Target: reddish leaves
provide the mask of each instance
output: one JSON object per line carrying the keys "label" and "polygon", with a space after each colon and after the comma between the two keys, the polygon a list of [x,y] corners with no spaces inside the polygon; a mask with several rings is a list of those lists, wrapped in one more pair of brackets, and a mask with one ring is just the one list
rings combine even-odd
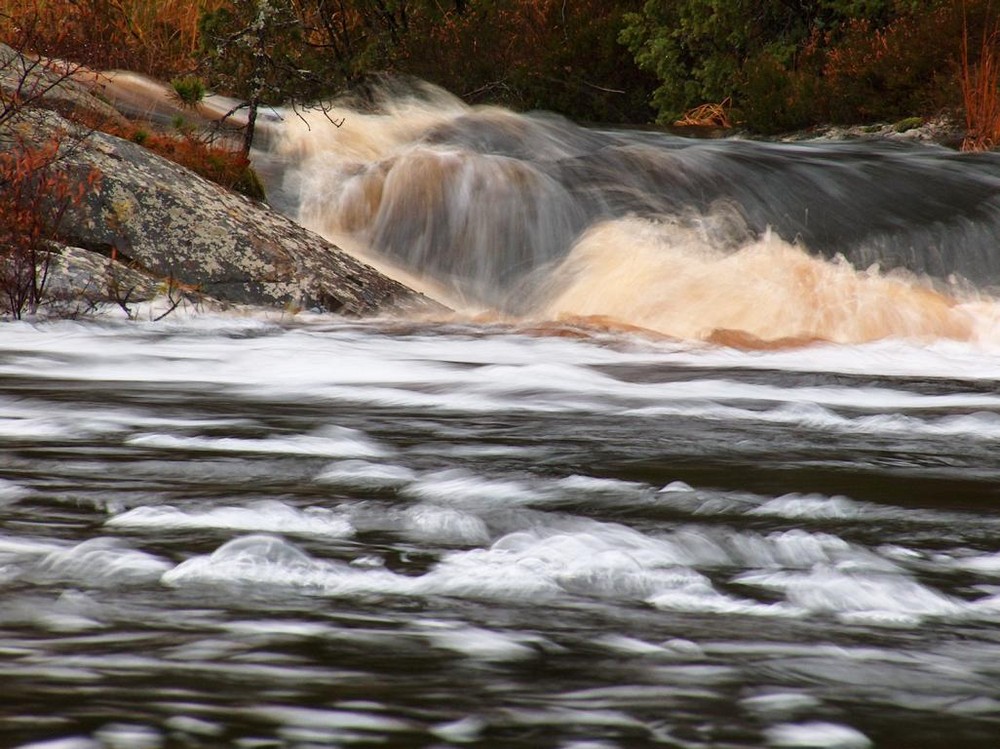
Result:
{"label": "reddish leaves", "polygon": [[59,134],[40,144],[18,139],[0,154],[0,304],[7,313],[18,319],[25,313],[35,314],[44,297],[54,247],[52,243],[58,236],[60,226],[68,210],[83,201],[88,191],[94,189],[99,176],[93,169],[82,178],[75,178],[60,168],[65,136]]}

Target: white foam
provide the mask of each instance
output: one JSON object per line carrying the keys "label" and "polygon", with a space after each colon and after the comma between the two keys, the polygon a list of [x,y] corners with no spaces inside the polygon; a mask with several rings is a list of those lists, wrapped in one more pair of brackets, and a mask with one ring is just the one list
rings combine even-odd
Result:
{"label": "white foam", "polygon": [[694,591],[672,591],[652,596],[646,600],[658,609],[691,613],[705,613],[727,615],[797,618],[802,616],[803,609],[782,603],[764,604],[746,599],[741,599],[721,594],[713,590],[703,589]]}
{"label": "white foam", "polygon": [[677,480],[671,482],[660,489],[659,492],[664,493],[686,493],[694,491],[693,487],[685,482]]}
{"label": "white foam", "polygon": [[32,579],[48,581],[52,580],[71,581],[92,586],[106,586],[140,584],[155,581],[172,566],[169,562],[144,552],[129,548],[120,540],[108,538],[93,538],[72,547],[48,553],[34,564],[29,573]]}
{"label": "white foam", "polygon": [[962,602],[933,590],[902,574],[855,574],[824,565],[818,565],[807,571],[750,572],[739,575],[736,580],[741,583],[783,592],[790,603],[808,612],[839,615],[849,621],[877,624],[908,625],[918,623],[924,617],[960,617],[967,613],[967,608]]}
{"label": "white foam", "polygon": [[605,634],[595,639],[594,643],[616,654],[627,656],[662,656],[669,651],[661,645],[653,644],[637,638],[615,634]]}
{"label": "white foam", "polygon": [[709,579],[683,563],[688,552],[682,545],[648,537],[623,526],[593,523],[583,525],[589,529],[559,531],[555,529],[534,528],[510,533],[497,540],[490,548],[451,553],[420,580],[419,591],[430,593],[491,598],[540,599],[572,595],[648,602],[656,606],[704,611],[723,610],[756,613],[759,608],[750,602],[737,602],[715,591]]}
{"label": "white foam", "polygon": [[134,446],[173,450],[190,450],[195,451],[278,454],[354,458],[369,458],[386,456],[389,452],[357,430],[341,427],[327,427],[310,434],[285,437],[269,437],[261,439],[220,437],[187,437],[168,434],[145,434],[128,438],[126,442]]}
{"label": "white foam", "polygon": [[413,725],[402,719],[366,712],[347,710],[323,709],[264,704],[253,707],[247,714],[255,720],[266,720],[280,725],[339,730],[365,731],[379,734],[413,730]]}
{"label": "white foam", "polygon": [[475,514],[448,507],[441,507],[423,503],[406,509],[403,514],[402,532],[408,539],[419,542],[452,545],[480,545],[488,543],[492,537],[485,521]]}
{"label": "white foam", "polygon": [[771,692],[747,697],[740,700],[741,706],[757,714],[771,718],[790,715],[804,710],[814,710],[820,706],[820,701],[814,696],[798,692]]}
{"label": "white foam", "polygon": [[434,725],[428,730],[432,735],[450,743],[472,743],[478,740],[488,724],[485,720],[477,716],[470,715],[457,720]]}
{"label": "white foam", "polygon": [[211,582],[232,583],[247,582],[320,586],[326,577],[334,571],[331,566],[315,560],[296,546],[278,537],[261,534],[241,537],[226,543],[209,556],[198,556],[187,560],[162,575],[162,581],[169,586],[192,582],[201,583]]}
{"label": "white foam", "polygon": [[403,494],[431,502],[471,508],[524,504],[542,499],[543,494],[522,482],[506,480],[486,479],[462,469],[448,469],[427,474],[403,489]]}
{"label": "white foam", "polygon": [[164,720],[164,725],[173,732],[195,736],[216,738],[222,736],[227,729],[219,723],[185,715],[173,715]]}
{"label": "white foam", "polygon": [[30,490],[12,481],[6,479],[0,478],[0,507],[14,504],[32,494]]}
{"label": "white foam", "polygon": [[103,749],[104,745],[97,741],[88,737],[76,736],[71,737],[64,737],[23,744],[19,745],[16,749]]}
{"label": "white foam", "polygon": [[859,504],[845,497],[828,497],[820,495],[810,495],[788,494],[765,502],[759,506],[749,510],[747,514],[760,515],[768,515],[793,519],[835,519],[840,520],[857,518],[862,512]]}
{"label": "white foam", "polygon": [[[164,584],[274,584],[334,597],[370,593],[411,596],[441,596],[514,601],[553,600],[570,596],[640,602],[671,610],[763,616],[803,616],[809,613],[878,617],[880,612],[915,616],[956,614],[961,607],[950,599],[912,582],[889,561],[831,535],[792,530],[764,536],[685,527],[655,538],[625,526],[521,510],[502,521],[517,527],[487,546],[491,535],[488,520],[465,508],[419,503],[378,522],[384,511],[375,512],[375,526],[421,542],[474,547],[445,553],[429,570],[419,575],[401,575],[363,557],[357,564],[317,560],[286,540],[258,534],[226,543],[211,555],[192,558],[163,574]],[[744,570],[748,568],[772,570],[737,573],[734,582],[781,592],[786,601],[763,603],[720,592],[703,570]],[[367,529],[366,521],[357,516],[354,522]]]}
{"label": "white foam", "polygon": [[637,482],[587,476],[576,474],[555,481],[557,486],[565,490],[577,492],[588,492],[602,493],[609,492],[620,493],[648,489],[647,485]]}
{"label": "white foam", "polygon": [[227,587],[244,584],[269,585],[299,589],[317,594],[336,596],[376,592],[401,595],[411,594],[414,588],[413,579],[381,569],[358,569],[342,563],[315,559],[295,545],[279,537],[262,534],[254,534],[229,541],[210,555],[194,557],[165,572],[161,579],[164,584],[172,586],[194,585],[216,585]]}
{"label": "white foam", "polygon": [[957,341],[939,341],[916,344],[905,341],[888,339],[871,343],[854,345],[816,345],[800,348],[749,352],[711,347],[678,347],[673,352],[673,358],[680,363],[697,366],[817,372],[837,372],[867,376],[938,378],[950,380],[960,373],[961,380],[988,381],[1000,379],[1000,344],[981,342],[974,344]]}
{"label": "white foam", "polygon": [[57,441],[74,441],[121,433],[127,431],[128,414],[112,409],[101,411],[84,408],[75,409],[71,414],[54,414],[48,406],[31,401],[15,402],[0,399],[0,438],[40,442]]}
{"label": "white foam", "polygon": [[867,749],[873,745],[870,739],[854,728],[839,724],[817,721],[804,723],[776,725],[765,730],[768,744],[775,747],[793,747],[797,749]]}
{"label": "white foam", "polygon": [[331,628],[325,625],[312,622],[280,620],[259,619],[224,623],[223,629],[238,635],[257,635],[300,638],[308,638],[326,636],[331,633]]}
{"label": "white foam", "polygon": [[[733,602],[715,591],[706,576],[678,563],[679,547],[615,525],[586,523],[592,530],[560,531],[535,528],[506,534],[488,547],[449,552],[425,574],[415,576],[400,575],[378,566],[359,566],[315,559],[291,543],[273,536],[253,535],[228,542],[211,555],[191,558],[161,576],[167,585],[253,583],[286,586],[322,595],[338,596],[371,593],[414,596],[450,596],[480,599],[537,601],[574,595],[649,602],[665,607],[682,605],[677,602],[686,596],[684,606],[707,610],[754,609],[750,603]],[[460,532],[448,540],[466,542],[484,531],[480,524],[464,525],[468,518],[460,514]],[[452,518],[452,508],[445,508],[444,516]],[[450,535],[453,526],[445,525]]]}
{"label": "white foam", "polygon": [[526,660],[537,656],[538,652],[533,645],[538,639],[529,636],[440,621],[420,621],[419,629],[432,645],[477,660],[500,662]]}
{"label": "white foam", "polygon": [[816,430],[863,434],[942,437],[959,436],[970,439],[991,441],[1000,439],[1000,416],[991,412],[979,412],[961,416],[927,417],[908,416],[898,413],[861,416],[845,416],[816,403],[797,402],[793,395],[790,403],[783,403],[771,408],[749,408],[727,405],[726,401],[738,397],[735,393],[713,400],[670,403],[634,408],[625,411],[629,415],[648,418],[681,417],[721,421],[756,422],[795,426]]}
{"label": "white foam", "polygon": [[406,467],[359,460],[345,460],[330,464],[326,469],[315,477],[316,481],[342,486],[365,489],[380,488],[395,488],[411,482],[416,478],[415,472]]}
{"label": "white foam", "polygon": [[955,568],[993,577],[1000,577],[1000,553],[994,554],[980,554],[969,556],[958,557],[953,559],[949,558],[942,558],[938,560]]}
{"label": "white foam", "polygon": [[[931,395],[886,387],[781,387],[712,379],[666,382],[626,382],[591,369],[600,364],[703,366],[858,372],[867,376],[906,374],[1000,380],[1000,352],[976,350],[971,344],[947,343],[917,346],[896,341],[856,346],[818,346],[792,351],[742,352],[690,345],[644,343],[629,350],[611,350],[587,341],[483,333],[467,336],[408,335],[390,337],[344,325],[319,333],[304,327],[290,330],[215,319],[172,324],[170,336],[145,335],[163,326],[100,326],[55,322],[35,327],[12,323],[0,344],[0,375],[153,385],[171,383],[223,388],[252,398],[327,399],[343,402],[468,412],[555,411],[615,412],[653,418],[668,416],[783,424],[824,431],[1000,440],[1000,397],[992,393],[946,393]],[[324,433],[260,439],[204,436],[197,433],[209,424],[195,419],[159,422],[140,412],[85,409],[64,418],[33,402],[0,401],[0,435],[48,441],[135,430],[131,444],[170,449],[300,454],[369,459],[384,457],[387,448],[359,435]],[[226,337],[227,324],[256,333],[253,339]]]}
{"label": "white foam", "polygon": [[209,528],[248,531],[266,531],[281,533],[335,537],[347,537],[353,535],[354,529],[348,517],[340,513],[325,508],[313,507],[298,509],[276,500],[264,500],[249,504],[245,507],[216,507],[206,510],[186,510],[167,505],[138,507],[114,516],[106,521],[107,525],[115,527],[150,528]]}
{"label": "white foam", "polygon": [[113,722],[103,726],[95,732],[95,736],[107,749],[160,749],[164,744],[164,737],[159,731],[148,725]]}

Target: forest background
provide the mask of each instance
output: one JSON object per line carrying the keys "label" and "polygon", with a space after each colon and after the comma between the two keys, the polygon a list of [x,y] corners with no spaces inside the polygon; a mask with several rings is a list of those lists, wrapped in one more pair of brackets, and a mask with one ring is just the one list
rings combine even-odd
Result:
{"label": "forest background", "polygon": [[[376,73],[410,76],[442,86],[471,104],[495,103],[521,110],[546,109],[582,122],[612,124],[672,123],[700,105],[719,124],[737,124],[754,133],[769,134],[825,123],[862,123],[951,114],[961,118],[971,115],[970,96],[997,96],[998,16],[989,0],[511,0],[0,0],[0,40],[19,40],[38,54],[72,60],[99,69],[126,69],[179,83],[181,95],[198,96],[202,87],[266,104],[317,100],[349,91],[362,91]],[[982,145],[993,146],[995,138],[984,136]]]}

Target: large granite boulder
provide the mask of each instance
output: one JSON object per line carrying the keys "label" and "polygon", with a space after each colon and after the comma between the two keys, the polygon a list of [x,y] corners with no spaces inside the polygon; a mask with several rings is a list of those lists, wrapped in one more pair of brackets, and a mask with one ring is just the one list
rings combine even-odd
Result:
{"label": "large granite boulder", "polygon": [[82,180],[93,169],[99,177],[76,207],[67,212],[59,231],[62,244],[88,250],[159,281],[169,282],[214,299],[233,303],[321,310],[354,316],[391,312],[441,309],[436,303],[376,271],[266,205],[227,190],[134,143],[98,131],[82,134],[56,112],[32,109],[14,126],[38,141],[61,131],[71,133],[73,144],[61,158],[60,167]]}
{"label": "large granite boulder", "polygon": [[[131,289],[150,291],[167,286],[224,302],[298,309],[314,309],[356,316],[402,311],[442,309],[439,305],[371,268],[271,208],[219,186],[137,144],[99,131],[86,131],[62,115],[88,113],[87,121],[111,121],[123,115],[71,77],[88,74],[78,68],[63,69],[58,62],[33,60],[0,43],[0,150],[61,138],[64,143],[58,167],[80,181],[93,172],[98,176],[75,207],[66,213],[59,226],[59,242],[66,247],[56,264],[63,272],[52,277],[85,290],[91,302],[96,290],[127,280]],[[17,91],[27,95],[31,106],[15,106]],[[117,287],[106,293],[121,301]],[[38,210],[52,210],[42,203]]]}
{"label": "large granite boulder", "polygon": [[81,66],[56,60],[38,58],[24,55],[0,41],[0,112],[6,112],[12,107],[15,98],[32,106],[53,110],[66,115],[88,114],[88,120],[118,123],[125,123],[125,117],[105,99],[100,98],[90,91],[100,75]]}

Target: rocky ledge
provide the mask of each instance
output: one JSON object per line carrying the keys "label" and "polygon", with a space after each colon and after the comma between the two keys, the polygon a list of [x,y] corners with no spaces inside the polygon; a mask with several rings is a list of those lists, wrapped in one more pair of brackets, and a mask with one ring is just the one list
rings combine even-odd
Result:
{"label": "rocky ledge", "polygon": [[[101,109],[107,106],[67,79],[62,81],[44,98],[0,126],[0,149],[16,147],[17,142],[41,143],[58,136],[66,143],[57,166],[75,180],[85,181],[89,173],[97,176],[80,200],[60,221],[50,292],[65,304],[75,296],[90,306],[98,302],[134,302],[167,289],[179,294],[222,303],[317,310],[353,316],[441,309],[435,302],[378,272],[264,204],[227,190],[132,142],[98,131],[85,131],[59,113],[69,105]],[[18,70],[11,66],[9,62],[0,71],[10,78]],[[8,83],[0,74],[0,86]]]}

